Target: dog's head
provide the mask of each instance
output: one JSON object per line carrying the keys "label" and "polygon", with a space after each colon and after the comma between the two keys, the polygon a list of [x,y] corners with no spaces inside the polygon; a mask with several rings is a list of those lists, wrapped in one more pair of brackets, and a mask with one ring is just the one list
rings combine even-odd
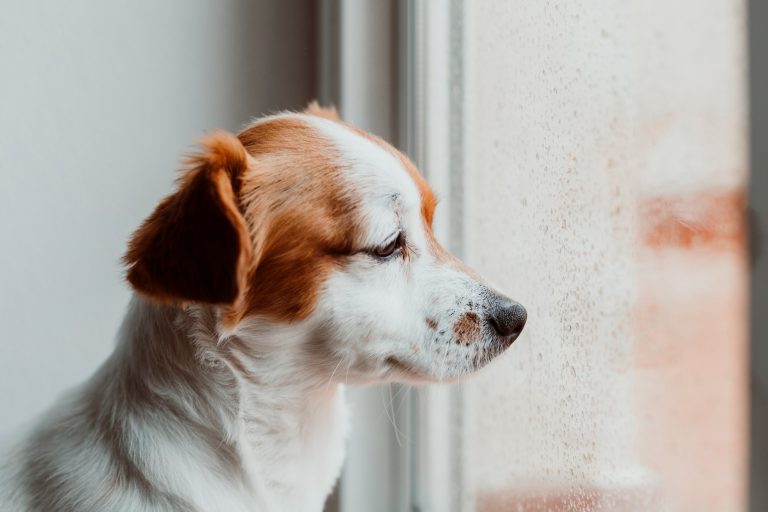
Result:
{"label": "dog's head", "polygon": [[237,136],[217,132],[203,141],[203,151],[190,160],[190,167],[181,177],[177,191],[163,201],[132,237],[126,257],[129,281],[137,291],[156,301],[214,305],[222,330],[228,332],[241,350],[253,353],[266,348],[257,344],[282,343],[271,349],[299,352],[327,375],[355,381],[432,380],[455,377],[478,369],[513,343],[526,322],[525,308],[493,290],[439,244],[431,231],[436,198],[411,162],[386,142],[340,122],[333,111],[312,106],[303,114],[280,114],[257,121]]}

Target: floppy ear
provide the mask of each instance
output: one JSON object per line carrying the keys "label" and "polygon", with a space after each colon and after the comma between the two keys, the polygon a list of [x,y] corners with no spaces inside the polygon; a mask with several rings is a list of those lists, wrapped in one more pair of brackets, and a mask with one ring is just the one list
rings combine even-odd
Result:
{"label": "floppy ear", "polygon": [[238,207],[237,194],[241,177],[247,166],[247,152],[235,135],[219,131],[202,141],[203,151],[189,159],[191,166],[179,180],[178,190],[163,201],[132,236],[124,260],[127,267],[127,279],[138,292],[160,301],[194,301],[215,304],[233,304],[244,291],[251,254],[251,245],[245,221]]}

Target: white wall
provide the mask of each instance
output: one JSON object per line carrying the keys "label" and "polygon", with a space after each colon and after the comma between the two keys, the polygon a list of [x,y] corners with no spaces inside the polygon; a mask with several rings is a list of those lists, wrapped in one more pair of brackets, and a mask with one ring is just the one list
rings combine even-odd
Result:
{"label": "white wall", "polygon": [[119,261],[128,236],[162,196],[169,192],[179,156],[207,130],[219,127],[235,130],[252,116],[277,109],[300,107],[315,94],[315,9],[313,0],[267,1],[155,1],[109,2],[48,0],[32,2],[4,2],[0,10],[0,238],[0,434],[22,425],[53,401],[62,391],[87,377],[112,349],[113,339],[129,296]]}

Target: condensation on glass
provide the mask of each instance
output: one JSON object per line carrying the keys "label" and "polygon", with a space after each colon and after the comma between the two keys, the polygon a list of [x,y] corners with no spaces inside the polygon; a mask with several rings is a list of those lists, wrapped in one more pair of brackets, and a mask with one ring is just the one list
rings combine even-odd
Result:
{"label": "condensation on glass", "polygon": [[745,56],[745,7],[741,0],[664,0],[537,2],[526,0],[474,0],[465,2],[465,107],[466,259],[490,280],[529,309],[528,326],[514,346],[488,369],[463,384],[463,466],[468,508],[480,511],[736,511],[745,509],[746,464],[746,280],[744,190],[747,174]]}

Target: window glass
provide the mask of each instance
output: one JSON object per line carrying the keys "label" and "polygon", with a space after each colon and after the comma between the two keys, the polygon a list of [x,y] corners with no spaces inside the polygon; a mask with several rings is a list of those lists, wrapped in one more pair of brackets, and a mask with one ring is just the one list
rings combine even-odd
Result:
{"label": "window glass", "polygon": [[743,215],[747,167],[744,6],[740,0],[662,0],[547,2],[520,0],[476,0],[464,3],[465,229],[465,258],[494,284],[527,307],[530,316],[524,333],[504,356],[462,386],[462,461],[468,508],[483,511],[624,511],[733,511],[745,509],[746,463],[746,268]]}

